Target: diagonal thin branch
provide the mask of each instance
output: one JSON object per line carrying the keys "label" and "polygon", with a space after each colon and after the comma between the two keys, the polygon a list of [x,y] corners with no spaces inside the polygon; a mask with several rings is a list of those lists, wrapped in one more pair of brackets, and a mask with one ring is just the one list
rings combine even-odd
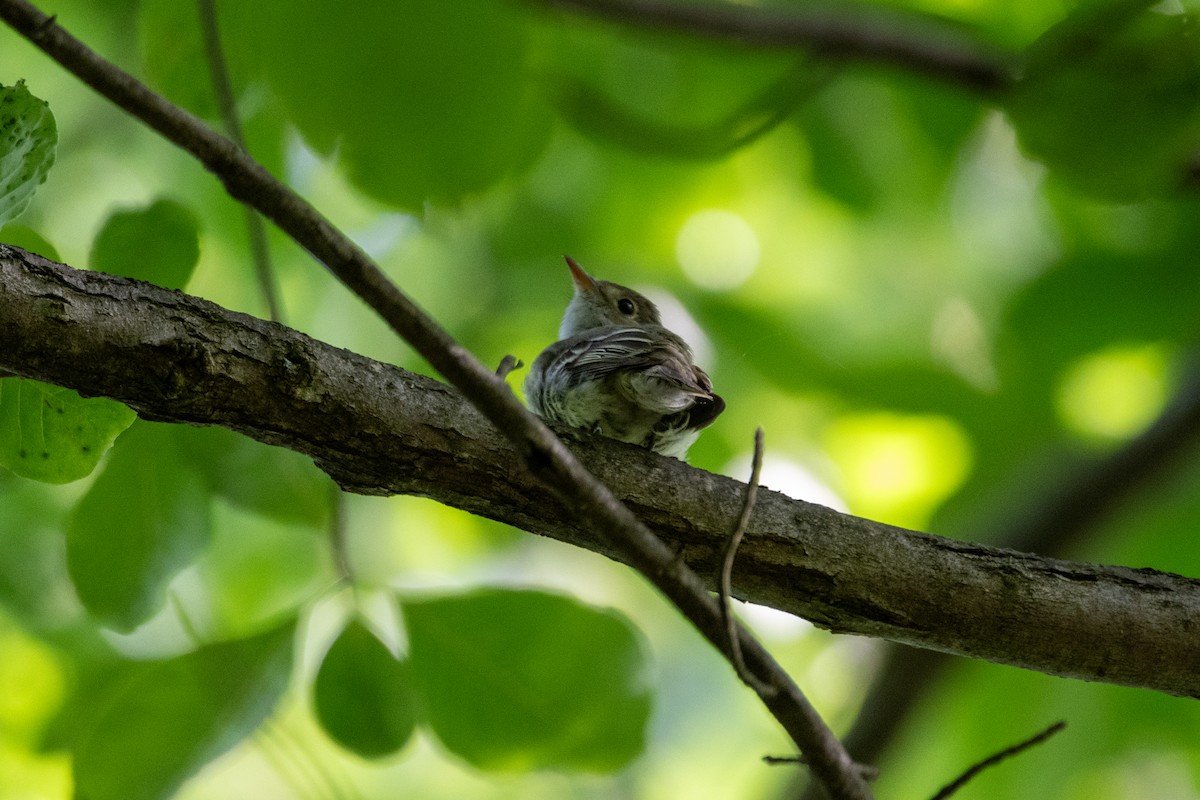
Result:
{"label": "diagonal thin branch", "polygon": [[[194,156],[223,181],[230,194],[257,209],[312,253],[344,284],[370,306],[512,441],[527,469],[576,505],[578,519],[612,544],[630,565],[646,576],[715,647],[724,652],[725,631],[718,605],[701,579],[574,457],[553,432],[523,407],[504,383],[482,364],[394,285],[371,259],[300,196],[283,185],[235,144],[211,130],[195,117],[173,105],[75,39],[51,18],[24,0],[0,1],[0,17],[84,82]],[[747,666],[774,690],[759,697],[810,761],[813,772],[837,799],[864,800],[872,794],[854,768],[852,760],[796,684],[753,636],[739,625]]]}
{"label": "diagonal thin branch", "polygon": [[962,25],[935,16],[845,0],[834,3],[818,1],[792,5],[785,10],[721,3],[675,2],[671,0],[538,0],[541,4],[641,27],[679,31],[759,47],[785,49],[803,47],[829,59],[869,61],[894,65],[987,94],[1005,89],[1013,82],[1015,57]]}

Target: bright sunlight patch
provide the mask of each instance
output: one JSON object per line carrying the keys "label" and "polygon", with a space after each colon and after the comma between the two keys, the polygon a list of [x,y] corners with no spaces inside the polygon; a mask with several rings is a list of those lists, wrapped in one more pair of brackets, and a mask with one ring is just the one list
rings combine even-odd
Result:
{"label": "bright sunlight patch", "polygon": [[853,513],[889,523],[919,528],[943,500],[959,487],[969,473],[971,459],[970,444],[965,434],[953,421],[939,416],[910,416],[880,412],[848,415],[832,424],[825,435],[826,449],[844,475],[843,493]]}
{"label": "bright sunlight patch", "polygon": [[683,224],[676,241],[676,255],[686,275],[697,285],[714,290],[735,288],[747,280],[758,266],[760,255],[760,243],[753,229],[742,217],[730,211],[718,210],[705,210],[694,214]]}
{"label": "bright sunlight patch", "polygon": [[1168,354],[1162,346],[1141,344],[1113,346],[1091,354],[1077,361],[1066,370],[1059,385],[1056,399],[1057,410],[1064,424],[1072,431],[1090,439],[1113,441],[1123,440],[1138,433],[1158,415],[1167,401],[1170,379]]}

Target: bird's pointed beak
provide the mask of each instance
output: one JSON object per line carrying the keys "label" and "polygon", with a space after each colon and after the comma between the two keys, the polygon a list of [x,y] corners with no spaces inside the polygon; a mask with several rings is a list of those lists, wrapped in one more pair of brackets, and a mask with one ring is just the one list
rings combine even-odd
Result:
{"label": "bird's pointed beak", "polygon": [[594,291],[598,288],[596,280],[589,275],[574,259],[569,256],[564,256],[567,264],[571,272],[573,281],[578,292],[590,292]]}

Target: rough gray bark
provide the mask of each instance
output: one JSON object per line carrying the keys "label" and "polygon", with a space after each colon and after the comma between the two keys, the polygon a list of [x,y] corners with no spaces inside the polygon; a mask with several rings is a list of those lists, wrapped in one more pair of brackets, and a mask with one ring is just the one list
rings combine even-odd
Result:
{"label": "rough gray bark", "polygon": [[[348,490],[367,494],[417,494],[613,557],[605,544],[577,526],[560,498],[529,475],[516,451],[456,391],[434,381],[319,342],[297,332],[181,293],[103,274],[78,271],[0,244],[0,369],[125,402],[149,419],[230,427],[262,441],[305,453]],[[1200,639],[1193,634],[1200,611],[1200,581],[1155,571],[1071,563],[898,529],[762,490],[733,574],[735,596],[794,613],[837,632],[875,636],[1064,676],[1151,688],[1178,695],[1200,697]],[[715,575],[721,546],[739,512],[744,484],[621,443],[591,438],[573,445],[578,455],[650,526],[681,548],[681,557],[703,575]]]}

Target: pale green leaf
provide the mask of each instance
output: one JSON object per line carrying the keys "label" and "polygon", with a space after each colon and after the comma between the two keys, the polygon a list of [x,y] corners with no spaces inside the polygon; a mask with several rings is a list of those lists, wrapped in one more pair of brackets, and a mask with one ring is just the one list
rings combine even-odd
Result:
{"label": "pale green leaf", "polygon": [[[454,200],[489,186],[531,161],[547,141],[551,119],[532,79],[529,19],[519,6],[499,0],[463,0],[447,3],[385,3],[337,0],[319,0],[305,4],[302,15],[290,0],[262,0],[253,4],[254,20],[227,37],[233,55],[252,50],[261,60],[263,71],[307,141],[325,154],[336,150],[346,172],[359,188],[385,202],[419,210],[428,199]],[[390,76],[385,80],[364,80],[364,76]]]}
{"label": "pale green leaf", "polygon": [[126,406],[106,398],[83,398],[72,390],[18,378],[0,379],[0,463],[21,476],[49,483],[67,483],[89,475],[116,437],[134,421],[136,414]]}
{"label": "pale green leaf", "polygon": [[333,486],[329,478],[314,465],[311,458],[289,450],[270,446],[224,428],[180,428],[176,436],[187,449],[191,463],[200,471],[212,491],[240,507],[282,522],[297,523],[319,528],[324,527],[329,517]]}

